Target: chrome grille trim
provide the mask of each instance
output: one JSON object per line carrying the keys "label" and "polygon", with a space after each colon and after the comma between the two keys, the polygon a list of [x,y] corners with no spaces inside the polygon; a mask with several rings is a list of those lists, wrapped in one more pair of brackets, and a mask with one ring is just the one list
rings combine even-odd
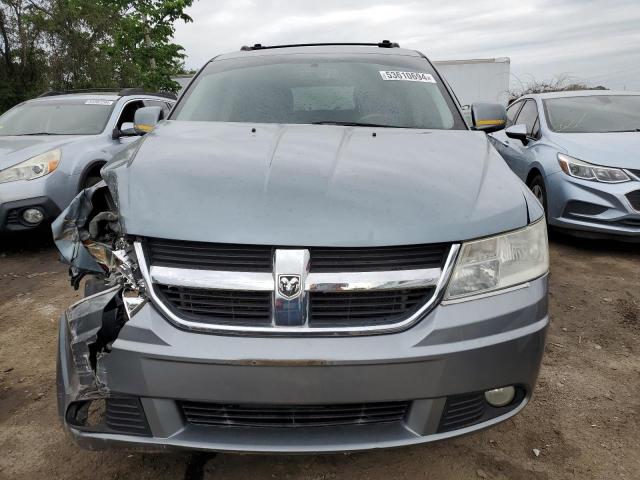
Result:
{"label": "chrome grille trim", "polygon": [[227,290],[273,291],[274,287],[273,273],[260,272],[218,271],[185,269],[169,267],[151,266],[150,271],[150,277],[152,282],[174,286]]}
{"label": "chrome grille trim", "polygon": [[[433,295],[422,307],[409,317],[394,324],[340,327],[332,328],[272,326],[267,327],[208,324],[186,320],[175,315],[160,299],[154,289],[154,278],[159,279],[158,275],[164,275],[163,279],[181,279],[189,282],[203,281],[208,278],[220,283],[234,277],[234,283],[243,287],[243,281],[258,281],[264,290],[267,286],[267,277],[269,277],[269,290],[276,288],[273,274],[265,273],[252,273],[248,276],[243,276],[248,272],[229,272],[176,269],[165,267],[148,267],[142,243],[136,240],[134,246],[141,272],[147,285],[147,292],[153,303],[166,317],[171,322],[179,328],[201,332],[241,335],[329,336],[342,335],[367,335],[391,333],[407,329],[425,316],[442,298],[460,249],[460,244],[452,244],[442,269],[428,269],[382,272],[310,273],[305,282],[305,290],[315,288],[319,291],[339,291],[350,287],[344,283],[337,287],[336,278],[350,279],[354,282],[351,291],[399,288],[395,282],[414,282],[410,286],[429,286],[435,287]],[[428,278],[417,279],[417,272],[428,274]],[[405,277],[399,281],[397,276],[393,282],[388,279],[396,274]],[[205,288],[214,288],[211,283],[207,283]],[[225,283],[225,289],[229,289],[229,283]],[[203,271],[205,276],[197,277]],[[331,276],[334,281],[326,281]],[[362,282],[366,277],[368,283]],[[187,279],[186,271],[191,278]]]}
{"label": "chrome grille trim", "polygon": [[324,273],[310,273],[305,284],[306,290],[316,292],[360,291],[383,290],[392,290],[406,288],[420,288],[436,286],[442,274],[442,269],[436,268],[429,269],[409,270],[362,272]]}
{"label": "chrome grille trim", "polygon": [[[420,288],[436,286],[443,271],[438,268],[431,269],[405,270],[380,272],[308,273],[305,282],[305,291],[320,292],[388,290],[406,288]],[[155,283],[184,287],[229,290],[274,291],[275,286],[273,273],[195,270],[156,266],[150,266],[150,279]]]}

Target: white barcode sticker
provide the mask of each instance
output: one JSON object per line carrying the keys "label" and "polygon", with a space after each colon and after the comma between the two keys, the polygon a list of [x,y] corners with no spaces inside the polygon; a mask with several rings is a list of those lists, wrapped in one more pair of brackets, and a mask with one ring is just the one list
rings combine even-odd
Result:
{"label": "white barcode sticker", "polygon": [[113,104],[114,102],[110,100],[109,100],[90,99],[85,101],[85,105],[98,105],[109,106]]}
{"label": "white barcode sticker", "polygon": [[436,83],[436,81],[432,75],[427,73],[417,72],[395,71],[379,71],[380,74],[383,80],[409,81],[416,82],[432,83]]}

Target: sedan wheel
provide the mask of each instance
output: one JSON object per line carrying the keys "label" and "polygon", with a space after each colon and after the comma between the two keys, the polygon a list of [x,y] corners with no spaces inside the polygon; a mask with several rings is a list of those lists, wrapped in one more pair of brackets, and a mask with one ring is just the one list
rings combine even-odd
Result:
{"label": "sedan wheel", "polygon": [[538,174],[533,177],[528,183],[528,186],[537,199],[539,200],[543,207],[546,215],[548,216],[547,209],[547,199],[546,188],[543,177]]}

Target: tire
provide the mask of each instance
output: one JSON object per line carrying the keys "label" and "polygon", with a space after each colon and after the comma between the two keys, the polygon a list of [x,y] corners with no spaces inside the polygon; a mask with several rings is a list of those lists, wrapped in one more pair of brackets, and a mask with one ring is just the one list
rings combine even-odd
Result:
{"label": "tire", "polygon": [[548,217],[548,213],[547,194],[545,183],[543,178],[540,174],[536,174],[536,175],[528,181],[528,186],[532,192],[540,202],[542,205],[546,216]]}
{"label": "tire", "polygon": [[83,190],[91,187],[101,181],[103,179],[99,176],[88,176],[84,181],[82,185],[81,190]]}
{"label": "tire", "polygon": [[108,288],[104,281],[100,279],[93,277],[89,277],[85,280],[84,289],[84,297],[87,297],[103,291]]}

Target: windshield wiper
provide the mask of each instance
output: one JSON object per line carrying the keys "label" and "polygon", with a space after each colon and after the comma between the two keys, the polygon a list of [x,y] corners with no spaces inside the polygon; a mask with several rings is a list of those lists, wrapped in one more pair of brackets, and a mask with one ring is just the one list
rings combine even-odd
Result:
{"label": "windshield wiper", "polygon": [[312,125],[327,125],[350,126],[368,127],[387,128],[413,128],[411,127],[405,127],[399,126],[378,124],[372,123],[347,122],[335,121],[320,121],[318,122],[313,122]]}
{"label": "windshield wiper", "polygon": [[609,131],[609,133],[616,133],[633,132],[640,132],[640,128],[635,128],[633,129],[625,130]]}

